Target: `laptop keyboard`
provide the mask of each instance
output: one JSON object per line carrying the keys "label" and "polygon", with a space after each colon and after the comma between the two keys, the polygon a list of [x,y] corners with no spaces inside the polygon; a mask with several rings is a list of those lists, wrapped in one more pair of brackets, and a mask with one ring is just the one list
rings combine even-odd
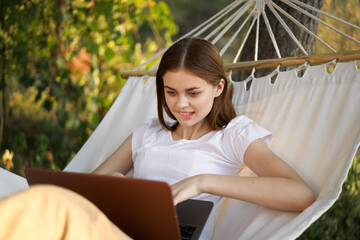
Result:
{"label": "laptop keyboard", "polygon": [[194,232],[195,232],[196,226],[181,224],[180,223],[180,228],[181,236],[182,240],[190,240]]}

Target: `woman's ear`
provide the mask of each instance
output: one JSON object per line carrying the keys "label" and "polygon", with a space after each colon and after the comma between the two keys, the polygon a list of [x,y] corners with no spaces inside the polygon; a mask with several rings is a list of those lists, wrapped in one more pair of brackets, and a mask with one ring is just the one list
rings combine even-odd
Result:
{"label": "woman's ear", "polygon": [[215,97],[216,97],[220,96],[224,88],[225,84],[225,80],[222,78],[221,78],[219,83],[215,88]]}

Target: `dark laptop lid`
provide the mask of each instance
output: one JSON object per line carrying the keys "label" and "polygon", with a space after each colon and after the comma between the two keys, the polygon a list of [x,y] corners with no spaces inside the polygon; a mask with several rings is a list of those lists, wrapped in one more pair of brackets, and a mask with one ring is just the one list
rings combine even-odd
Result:
{"label": "dark laptop lid", "polygon": [[123,231],[131,237],[135,239],[180,239],[180,232],[175,208],[173,202],[170,186],[164,182],[151,181],[145,180],[90,174],[63,172],[40,169],[34,169],[26,168],[25,173],[29,185],[40,184],[51,184],[60,186],[74,191],[85,197],[92,202],[115,224]]}
{"label": "dark laptop lid", "polygon": [[[51,184],[60,186],[71,190],[83,196],[92,202],[115,224],[123,231],[131,237],[135,239],[180,239],[179,226],[189,225],[196,227],[191,238],[192,239],[198,239],[210,214],[213,207],[213,203],[209,201],[194,200],[190,199],[180,203],[174,208],[170,185],[164,182],[152,181],[146,180],[80,173],[54,171],[42,169],[37,169],[25,168],[25,174],[29,185],[40,184]],[[187,239],[187,231],[181,231],[183,239]]]}

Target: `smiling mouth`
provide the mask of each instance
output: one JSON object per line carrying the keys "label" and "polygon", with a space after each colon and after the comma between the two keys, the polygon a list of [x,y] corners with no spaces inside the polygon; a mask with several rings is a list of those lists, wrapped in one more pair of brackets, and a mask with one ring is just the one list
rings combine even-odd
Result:
{"label": "smiling mouth", "polygon": [[180,115],[185,116],[189,116],[193,114],[195,112],[178,112]]}
{"label": "smiling mouth", "polygon": [[193,116],[194,112],[178,112],[179,115],[187,119],[189,119]]}

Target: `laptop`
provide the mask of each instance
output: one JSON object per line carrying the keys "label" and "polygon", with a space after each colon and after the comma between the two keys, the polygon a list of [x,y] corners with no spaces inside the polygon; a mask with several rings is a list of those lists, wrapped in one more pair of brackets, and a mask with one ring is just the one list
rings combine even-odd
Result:
{"label": "laptop", "polygon": [[209,201],[194,200],[190,199],[181,203],[174,207],[170,186],[164,182],[146,180],[129,178],[124,178],[92,174],[65,172],[41,169],[25,168],[25,175],[29,186],[36,184],[51,184],[63,187],[71,190],[83,196],[93,203],[116,225],[124,232],[134,239],[155,239],[159,240],[164,239],[198,239],[208,218],[213,207],[213,203]]}

